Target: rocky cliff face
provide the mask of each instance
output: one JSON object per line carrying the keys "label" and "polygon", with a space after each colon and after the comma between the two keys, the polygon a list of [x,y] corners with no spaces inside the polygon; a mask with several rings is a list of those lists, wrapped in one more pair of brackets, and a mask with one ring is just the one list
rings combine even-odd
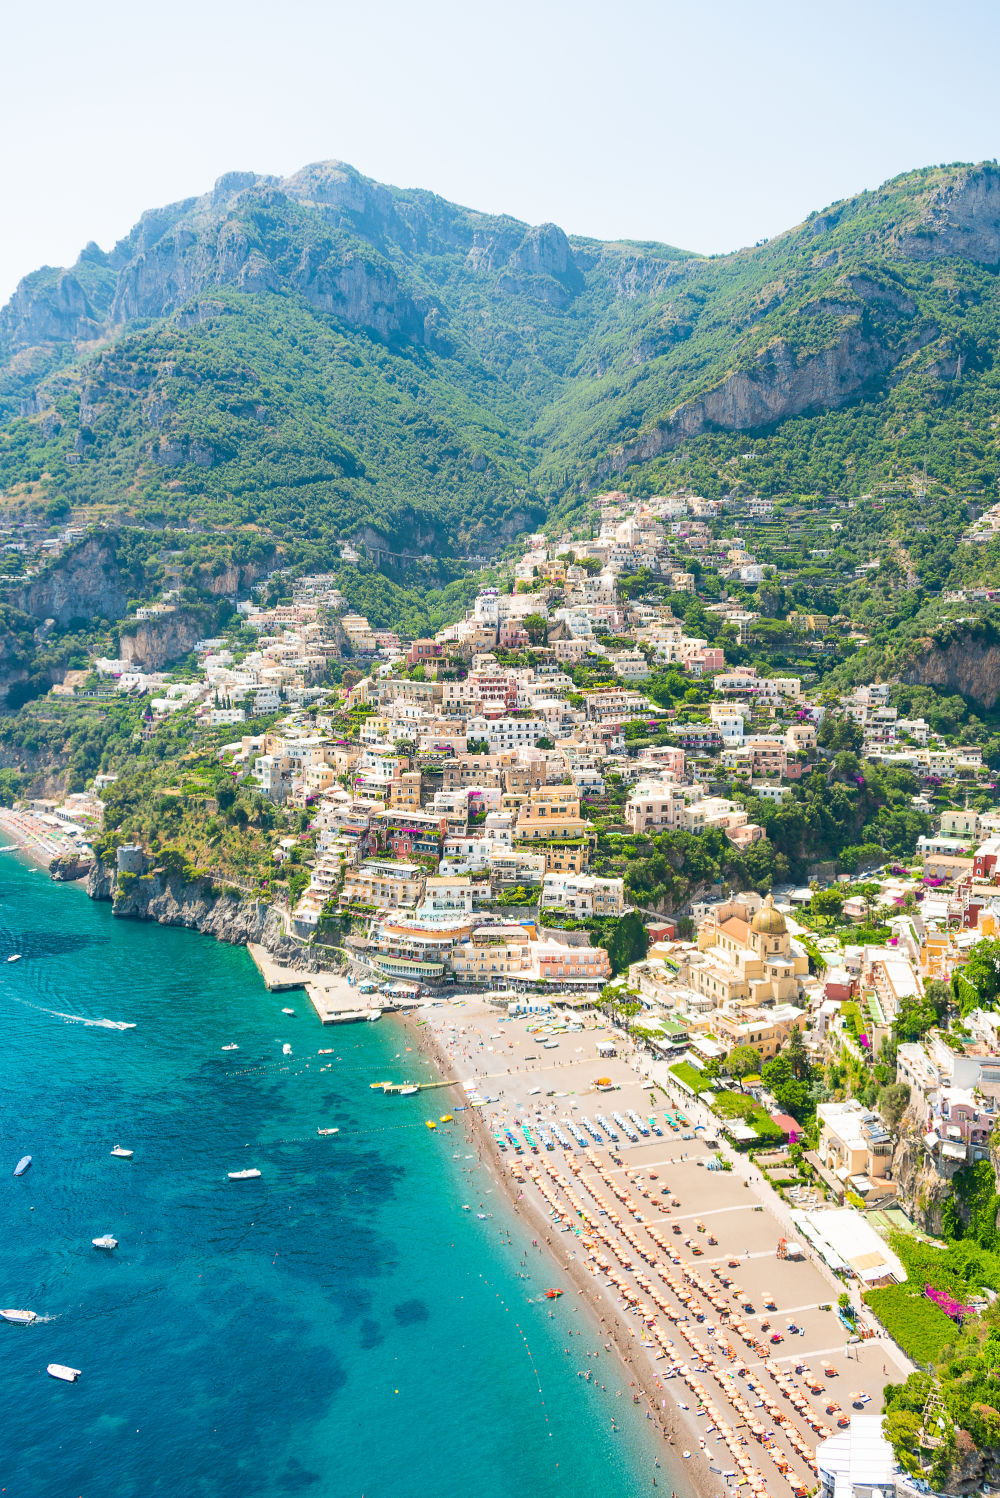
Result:
{"label": "rocky cliff face", "polygon": [[923,260],[957,256],[992,268],[1000,264],[1000,178],[995,171],[980,165],[964,169],[957,179],[943,186],[930,198],[917,224],[902,229],[895,237],[899,253],[908,259]]}
{"label": "rocky cliff face", "polygon": [[157,619],[139,622],[120,634],[119,657],[128,668],[155,671],[187,654],[204,633],[206,621],[200,614],[178,609]]}
{"label": "rocky cliff face", "polygon": [[922,1230],[932,1235],[939,1235],[943,1229],[942,1212],[953,1191],[952,1180],[955,1170],[946,1175],[940,1174],[930,1160],[923,1142],[924,1126],[921,1106],[911,1103],[900,1124],[899,1135],[892,1159],[892,1180],[897,1183],[900,1199],[907,1211]]}
{"label": "rocky cliff face", "polygon": [[113,535],[107,534],[87,539],[68,550],[48,569],[31,582],[20,595],[18,606],[26,613],[40,619],[53,618],[59,625],[67,625],[76,619],[119,618],[124,613],[127,602],[126,581],[118,565]]}
{"label": "rocky cliff face", "polygon": [[265,903],[223,893],[213,894],[203,882],[187,883],[179,877],[150,874],[130,880],[127,890],[120,889],[116,873],[98,860],[87,873],[86,888],[91,899],[112,901],[113,915],[190,928],[233,945],[260,944],[279,961],[310,971],[321,971],[323,963],[320,957],[301,946],[286,935],[280,914]]}
{"label": "rocky cliff face", "polygon": [[901,679],[910,684],[921,684],[944,688],[975,700],[988,709],[993,708],[1000,697],[1000,645],[972,639],[951,642],[946,646],[932,648],[901,673]]}

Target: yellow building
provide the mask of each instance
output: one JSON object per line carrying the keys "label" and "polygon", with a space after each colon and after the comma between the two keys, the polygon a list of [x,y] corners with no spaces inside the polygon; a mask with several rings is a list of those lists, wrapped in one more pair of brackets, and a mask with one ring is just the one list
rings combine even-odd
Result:
{"label": "yellow building", "polygon": [[745,918],[747,905],[742,901],[729,901],[710,912],[698,931],[698,949],[701,959],[691,962],[690,984],[696,991],[713,995],[720,1004],[744,1002],[755,1005],[793,1002],[800,996],[808,969],[808,958],[803,948],[792,942],[784,916],[775,908],[772,896],[768,896],[749,922]]}
{"label": "yellow building", "polygon": [[520,840],[582,838],[590,828],[590,824],[580,816],[579,790],[572,786],[542,786],[530,791],[527,804],[520,807],[514,835]]}

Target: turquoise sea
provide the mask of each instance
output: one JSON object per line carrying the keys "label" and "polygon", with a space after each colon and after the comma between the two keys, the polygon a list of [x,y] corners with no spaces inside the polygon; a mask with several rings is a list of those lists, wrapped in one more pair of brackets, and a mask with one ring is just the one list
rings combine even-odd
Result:
{"label": "turquoise sea", "polygon": [[[323,1030],[303,994],[271,995],[245,953],[189,932],[113,919],[109,910],[9,854],[0,856],[0,1306],[30,1309],[47,1319],[27,1328],[0,1322],[0,1487],[5,1498],[266,1498],[302,1493],[320,1498],[619,1498],[670,1486],[664,1452],[608,1354],[588,1360],[584,1351],[601,1346],[586,1314],[569,1294],[554,1309],[538,1298],[553,1274],[476,1162],[458,1126],[426,1130],[425,1117],[446,1111],[446,1093],[391,1100],[368,1089],[371,1079],[422,1075],[397,1022]],[[82,1378],[69,1386],[46,1377],[49,1361],[81,1368]],[[108,1231],[121,1241],[114,1254],[94,1250],[90,1239]],[[582,1367],[599,1368],[606,1391],[575,1376]],[[227,1171],[253,1166],[261,1180],[229,1182]],[[12,1178],[15,1161],[30,1152],[34,1163],[24,1178]],[[117,1144],[135,1150],[130,1162],[109,1155]],[[336,1137],[317,1138],[317,1126],[339,1126]],[[109,1029],[101,1020],[135,1023],[135,1029]]]}

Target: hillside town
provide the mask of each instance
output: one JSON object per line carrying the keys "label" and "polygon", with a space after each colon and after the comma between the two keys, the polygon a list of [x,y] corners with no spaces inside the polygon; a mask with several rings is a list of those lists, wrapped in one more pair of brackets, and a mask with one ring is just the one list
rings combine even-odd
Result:
{"label": "hillside town", "polygon": [[[725,505],[686,495],[636,502],[614,493],[597,501],[601,519],[591,539],[529,535],[505,575],[482,586],[461,620],[411,640],[350,610],[332,573],[291,577],[277,602],[257,586],[223,634],[198,640],[184,669],[147,669],[133,658],[98,657],[54,688],[52,700],[136,703],[135,741],[153,750],[173,730],[215,768],[202,812],[212,820],[255,802],[274,829],[258,893],[277,908],[293,948],[350,975],[351,991],[338,1010],[325,989],[309,990],[324,1023],[472,995],[543,1027],[598,1018],[636,1050],[656,1085],[707,1120],[732,1149],[762,1162],[793,1210],[796,1229],[855,1291],[848,1312],[861,1333],[876,1314],[909,1354],[903,1323],[914,1309],[901,1232],[917,1244],[949,1228],[948,1205],[990,1158],[1000,1084],[1000,816],[985,748],[908,709],[891,682],[865,682],[831,696],[818,675],[784,669],[753,645],[761,615],[747,605],[771,574],[730,524]],[[106,770],[66,797],[30,797],[0,813],[0,829],[28,842],[68,878],[112,849],[119,889],[175,866],[155,843],[108,841],[104,813],[119,772]],[[848,621],[806,615],[787,620],[805,651]],[[138,606],[139,623],[162,621],[178,605],[168,596]],[[824,817],[840,806],[856,839],[825,831]],[[831,1246],[835,1210],[857,1220],[838,1250]],[[720,599],[698,582],[707,560],[727,585]],[[891,1305],[870,1299],[889,1290],[907,1297]],[[167,787],[172,806],[192,797]]]}

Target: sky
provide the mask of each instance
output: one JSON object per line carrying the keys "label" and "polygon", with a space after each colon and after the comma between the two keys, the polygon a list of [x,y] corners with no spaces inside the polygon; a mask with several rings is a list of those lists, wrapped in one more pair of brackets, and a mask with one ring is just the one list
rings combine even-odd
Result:
{"label": "sky", "polygon": [[6,7],[0,51],[0,132],[5,206],[0,237],[0,303],[24,274],[43,264],[70,264],[90,239],[108,249],[147,208],[204,192],[223,171],[248,169],[285,176],[310,161],[337,158],[384,182],[430,189],[456,202],[601,238],[657,239],[703,253],[731,250],[787,228],[817,209],[914,166],[1000,155],[1000,110],[995,82],[1000,7],[983,0],[953,0],[947,7],[918,0],[841,0],[841,4],[668,0],[508,0],[502,7],[469,0],[279,0],[173,0],[169,8],[114,0],[50,0],[46,5]]}

